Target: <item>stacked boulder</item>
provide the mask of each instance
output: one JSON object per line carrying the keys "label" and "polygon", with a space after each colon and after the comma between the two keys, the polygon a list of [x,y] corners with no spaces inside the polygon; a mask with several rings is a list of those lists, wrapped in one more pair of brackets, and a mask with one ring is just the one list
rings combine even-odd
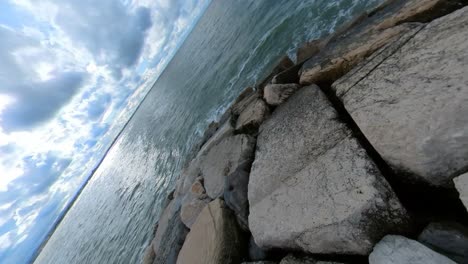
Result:
{"label": "stacked boulder", "polygon": [[[145,263],[255,263],[282,264],[305,263],[351,263],[367,260],[373,264],[396,263],[468,263],[468,215],[461,202],[468,206],[468,43],[468,8],[462,8],[467,2],[463,0],[388,0],[371,12],[358,17],[330,36],[309,42],[298,51],[298,61],[294,66],[290,59],[283,59],[271,74],[255,88],[247,88],[222,117],[220,123],[213,125],[195,157],[181,173],[172,200],[162,214],[155,237],[145,254]],[[426,192],[442,189],[444,197],[436,197],[446,201],[454,201],[458,191],[460,199],[446,207],[456,210],[456,216],[423,214],[407,206],[405,198],[414,185]]]}

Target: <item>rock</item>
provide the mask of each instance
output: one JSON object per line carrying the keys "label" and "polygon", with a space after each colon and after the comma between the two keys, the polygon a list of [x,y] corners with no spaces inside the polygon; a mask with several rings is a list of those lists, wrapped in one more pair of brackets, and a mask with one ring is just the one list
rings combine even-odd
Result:
{"label": "rock", "polygon": [[338,121],[338,115],[325,96],[317,86],[309,86],[299,90],[285,103],[279,106],[270,118],[261,126],[257,144],[257,149],[249,180],[248,195],[250,205],[249,226],[256,243],[263,248],[285,248],[302,250],[306,252],[322,254],[368,254],[375,243],[385,234],[392,231],[398,232],[406,227],[407,216],[399,201],[375,165],[355,139],[346,125]]}
{"label": "rock", "polygon": [[177,181],[174,196],[176,198],[182,199],[191,192],[190,191],[190,190],[195,179],[201,175],[200,163],[200,159],[205,156],[203,155],[199,155],[192,160],[191,160],[187,167],[182,170]]}
{"label": "rock", "polygon": [[299,63],[303,62],[313,56],[320,52],[321,49],[326,45],[326,41],[323,40],[325,39],[317,39],[305,43],[297,49],[296,56],[296,62]]}
{"label": "rock", "polygon": [[276,262],[268,261],[256,261],[252,262],[242,262],[242,264],[277,264]]}
{"label": "rock", "polygon": [[194,196],[199,197],[200,197],[207,192],[206,191],[203,185],[203,179],[202,177],[198,177],[192,185],[191,188],[191,192]]}
{"label": "rock", "polygon": [[180,216],[183,223],[189,228],[190,228],[195,221],[199,214],[203,209],[211,200],[206,194],[206,191],[203,185],[204,179],[199,176],[192,185],[191,188],[190,193],[186,194],[182,199],[181,213]]}
{"label": "rock", "polygon": [[295,255],[290,254],[281,260],[280,264],[315,264],[316,262],[316,260],[310,257],[306,257],[300,258],[293,256]]}
{"label": "rock", "polygon": [[437,252],[442,254],[461,264],[465,264],[468,263],[468,228],[465,227],[457,223],[430,223],[418,237],[418,241]]}
{"label": "rock", "polygon": [[248,87],[240,94],[230,108],[231,110],[232,115],[236,116],[240,115],[242,111],[247,108],[247,106],[257,99],[260,96],[250,87]]}
{"label": "rock", "polygon": [[249,241],[249,249],[248,247],[249,256],[250,260],[257,261],[264,260],[262,259],[267,259],[267,251],[264,250],[257,245],[254,240],[252,236],[250,236]]}
{"label": "rock", "polygon": [[[251,162],[245,162],[237,168],[234,172],[230,174],[225,177],[224,194],[224,198],[227,206],[232,210],[233,210],[236,217],[241,228],[248,231],[248,210],[249,204],[247,195],[248,189],[249,174]],[[253,154],[253,148],[252,151]]]}
{"label": "rock", "polygon": [[[405,182],[423,183],[439,187],[453,187],[452,179],[466,169],[468,165],[468,80],[468,43],[465,38],[468,33],[468,9],[464,8],[430,23],[391,53],[380,51],[383,55],[374,57],[356,72],[349,74],[363,76],[356,81],[356,77],[346,76],[332,86],[344,106],[369,141],[382,157]],[[366,65],[376,65],[371,68]]]}
{"label": "rock", "polygon": [[172,200],[162,213],[159,222],[159,226],[155,236],[152,242],[152,245],[155,256],[154,263],[161,264],[172,264],[176,263],[177,257],[187,234],[188,230],[182,222],[179,216],[180,212],[180,206],[176,200]]}
{"label": "rock", "polygon": [[257,85],[256,86],[258,87],[259,91],[263,91],[263,89],[267,84],[271,82],[274,77],[275,76],[280,73],[294,66],[294,63],[287,55],[282,57],[273,69],[269,75],[265,78]]}
{"label": "rock", "polygon": [[214,199],[222,196],[224,192],[225,180],[231,173],[237,173],[239,168],[244,168],[245,164],[251,162],[253,158],[253,153],[255,145],[255,140],[250,136],[241,134],[223,139],[220,143],[213,147],[200,162],[201,174],[204,178],[204,186],[209,197]]}
{"label": "rock", "polygon": [[192,197],[186,200],[184,202],[181,208],[181,215],[180,213],[181,220],[185,225],[186,227],[191,228],[196,219],[200,213],[206,206],[210,201],[210,199],[201,199],[193,197]]}
{"label": "rock", "polygon": [[264,98],[266,102],[270,105],[275,106],[277,106],[281,104],[289,98],[293,93],[297,91],[300,87],[298,84],[270,84],[265,87],[264,94]]}
{"label": "rock", "polygon": [[280,264],[343,264],[341,263],[336,262],[320,261],[316,260],[310,257],[304,257],[300,258],[295,256],[291,254],[290,254],[281,260]]}
{"label": "rock", "polygon": [[369,257],[369,264],[405,264],[409,263],[414,264],[456,264],[455,262],[444,256],[430,249],[418,242],[401,236],[387,235],[376,245]]}
{"label": "rock", "polygon": [[282,84],[295,83],[299,83],[299,72],[302,67],[303,63],[299,63],[299,64],[293,66],[281,72],[274,76],[271,82],[273,84]]}
{"label": "rock", "polygon": [[200,214],[193,226],[184,243],[177,260],[177,264],[195,264],[218,263],[234,264],[239,263],[241,259],[243,240],[236,222],[230,211],[225,206],[222,200],[217,199],[207,205]]}
{"label": "rock", "polygon": [[229,136],[233,135],[234,131],[234,129],[232,125],[230,120],[227,120],[216,132],[201,148],[198,154],[199,155],[204,155],[210,149],[215,145],[219,143],[220,141]]}
{"label": "rock", "polygon": [[454,179],[454,183],[457,190],[460,196],[460,200],[462,201],[464,205],[468,212],[468,173],[466,173]]}
{"label": "rock", "polygon": [[155,258],[155,254],[152,245],[150,244],[145,250],[143,257],[142,264],[152,264]]}
{"label": "rock", "polygon": [[408,0],[406,1],[396,0],[394,1],[387,1],[366,16],[365,14],[357,18],[328,38],[327,45],[318,53],[306,62],[303,67],[300,82],[304,85],[315,83],[331,83],[346,73],[361,61],[386,44],[391,42],[398,38],[398,36],[408,30],[405,23],[412,22],[421,22],[425,23],[444,15],[448,14],[468,3],[464,0]]}
{"label": "rock", "polygon": [[269,109],[265,102],[260,99],[256,99],[249,104],[240,114],[237,120],[236,124],[235,129],[237,133],[255,133],[262,122],[266,119],[269,114]]}
{"label": "rock", "polygon": [[380,48],[393,41],[413,28],[413,24],[405,24],[377,32],[362,34],[359,39],[345,47],[335,54],[330,54],[330,57],[325,58],[320,57],[318,62],[317,59],[312,59],[306,62],[303,66],[300,78],[300,84],[305,85],[316,83],[323,83],[332,82],[345,74],[360,62]]}

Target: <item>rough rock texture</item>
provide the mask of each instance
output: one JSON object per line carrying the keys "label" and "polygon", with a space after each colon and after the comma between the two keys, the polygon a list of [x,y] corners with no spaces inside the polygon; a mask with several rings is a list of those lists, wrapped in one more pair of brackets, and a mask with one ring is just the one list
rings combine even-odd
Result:
{"label": "rough rock texture", "polygon": [[176,200],[172,200],[161,215],[159,222],[159,226],[155,236],[152,242],[153,250],[155,254],[154,264],[172,264],[176,263],[177,257],[187,234],[188,230],[182,222],[179,216],[180,212],[180,206]]}
{"label": "rough rock texture", "polygon": [[271,82],[273,84],[279,84],[298,83],[299,81],[299,72],[302,67],[303,63],[299,63],[299,64],[293,66],[281,72],[274,76]]}
{"label": "rough rock texture", "polygon": [[391,42],[408,29],[403,23],[412,22],[426,22],[449,13],[468,3],[464,0],[393,0],[385,2],[367,15],[360,16],[355,19],[331,36],[325,38],[327,45],[319,50],[320,52],[307,61],[302,68],[301,83],[306,84],[321,82],[329,82],[335,80],[345,73],[362,60],[387,43]]}
{"label": "rough rock texture", "polygon": [[155,258],[155,254],[152,245],[150,244],[146,249],[143,256],[142,264],[152,264]]}
{"label": "rough rock texture", "polygon": [[341,80],[332,86],[345,107],[366,137],[385,160],[404,180],[427,183],[436,186],[452,186],[452,178],[468,170],[468,72],[468,43],[466,39],[468,32],[468,9],[464,8],[430,23],[390,56],[374,56],[368,64],[376,67],[362,67],[357,74],[363,77],[355,81],[355,77],[344,76],[345,81]]}
{"label": "rough rock texture", "polygon": [[199,264],[218,263],[235,264],[240,262],[242,251],[243,240],[236,222],[230,211],[225,206],[222,200],[218,199],[206,205],[194,224],[184,243],[177,260],[177,264]]}
{"label": "rough rock texture", "polygon": [[293,93],[297,91],[300,87],[298,84],[270,84],[265,87],[264,94],[264,98],[266,102],[270,105],[275,106],[277,106],[281,104],[287,100]]}
{"label": "rough rock texture", "polygon": [[180,215],[182,221],[189,229],[195,221],[199,214],[203,209],[211,200],[206,194],[205,187],[204,189],[203,183],[204,181],[202,177],[198,177],[192,185],[189,193],[182,199],[181,213]]}
{"label": "rough rock texture", "polygon": [[286,55],[287,56],[282,57],[277,64],[273,69],[269,75],[260,82],[257,86],[257,87],[261,92],[265,86],[272,81],[273,78],[278,74],[294,66],[294,62]]}
{"label": "rough rock texture", "polygon": [[256,99],[250,103],[240,114],[236,122],[235,129],[237,133],[254,133],[258,128],[263,121],[268,117],[269,113],[269,109],[265,102],[261,99]]}
{"label": "rough rock texture", "polygon": [[466,173],[454,179],[454,182],[457,190],[460,196],[460,198],[468,212],[468,173]]}
{"label": "rough rock texture", "polygon": [[[226,203],[229,208],[233,210],[237,218],[238,222],[242,229],[248,230],[248,208],[249,204],[247,195],[248,189],[249,174],[251,162],[247,161],[240,165],[234,172],[230,174],[225,177],[224,190],[224,198]],[[253,147],[252,152],[253,154]]]}
{"label": "rough rock texture", "polygon": [[199,156],[204,154],[215,145],[225,138],[230,136],[234,134],[234,129],[231,123],[230,119],[228,119],[216,132],[211,138],[206,141],[206,142],[201,148],[199,152]]}
{"label": "rough rock texture", "polygon": [[339,53],[332,55],[323,61],[318,61],[314,58],[306,62],[303,66],[300,78],[300,83],[304,85],[315,83],[327,82],[332,81],[337,79],[345,74],[360,62],[373,53],[387,44],[395,40],[413,28],[413,24],[405,24],[377,32],[369,32],[364,34],[353,43],[342,48]]}
{"label": "rough rock texture", "polygon": [[305,43],[297,49],[296,56],[296,62],[299,63],[303,62],[313,56],[319,53],[322,48],[326,45],[327,41],[323,39],[317,39]]}
{"label": "rough rock texture", "polygon": [[251,169],[248,194],[250,205],[249,226],[256,243],[263,248],[281,248],[298,249],[313,253],[368,254],[375,243],[386,233],[405,228],[406,213],[388,184],[345,125],[338,120],[337,114],[325,96],[317,86],[309,86],[301,89],[285,103],[277,108],[273,115],[261,126],[257,144],[256,157]]}
{"label": "rough rock texture", "polygon": [[291,254],[290,254],[281,260],[280,264],[315,264],[316,262],[316,260],[310,257],[306,257],[300,258],[295,256]]}
{"label": "rough rock texture", "polygon": [[468,228],[457,223],[430,223],[418,237],[418,241],[430,248],[444,255],[461,264],[468,264]]}
{"label": "rough rock texture", "polygon": [[291,254],[281,260],[280,264],[340,264],[342,263],[334,262],[322,261],[318,261],[310,257],[297,257]]}
{"label": "rough rock texture", "polygon": [[454,264],[457,263],[444,256],[430,249],[418,242],[401,236],[387,235],[376,245],[369,257],[369,264],[407,264],[409,263],[414,264]]}
{"label": "rough rock texture", "polygon": [[241,93],[233,103],[229,109],[233,116],[239,116],[242,111],[253,101],[259,97],[258,93],[250,87],[248,87],[242,92]]}
{"label": "rough rock texture", "polygon": [[204,178],[204,185],[208,196],[214,199],[222,196],[224,192],[225,180],[226,177],[233,173],[237,173],[239,168],[243,167],[253,159],[253,153],[255,144],[255,140],[251,137],[247,135],[237,135],[223,139],[220,143],[213,147],[200,162],[201,174]]}

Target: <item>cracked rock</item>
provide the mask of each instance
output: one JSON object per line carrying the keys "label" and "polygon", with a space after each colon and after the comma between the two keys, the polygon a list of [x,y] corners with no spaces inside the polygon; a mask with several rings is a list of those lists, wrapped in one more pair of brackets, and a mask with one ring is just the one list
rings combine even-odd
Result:
{"label": "cracked rock", "polygon": [[240,263],[243,245],[243,239],[232,212],[226,208],[222,200],[216,199],[204,208],[193,225],[181,249],[177,260],[177,264],[195,264],[218,263],[233,264]]}
{"label": "cracked rock", "polygon": [[390,187],[373,162],[351,134],[347,126],[338,120],[338,115],[318,86],[304,87],[296,93],[285,103],[277,108],[272,117],[261,126],[257,144],[257,149],[250,176],[248,194],[250,206],[249,226],[256,243],[263,248],[285,248],[320,254],[368,254],[376,242],[384,235],[392,231],[399,231],[406,228],[407,220],[406,212]]}
{"label": "cracked rock", "polygon": [[[375,67],[366,67],[351,73],[333,85],[337,95],[365,136],[386,162],[394,169],[396,176],[400,176],[402,181],[413,183],[422,183],[439,187],[453,187],[452,179],[465,171],[468,166],[468,84],[468,43],[466,39],[468,32],[468,8],[464,8],[430,23],[392,53],[381,56],[376,56],[367,63]],[[352,77],[358,75],[361,76],[360,80]]]}
{"label": "cracked rock", "polygon": [[265,101],[270,105],[275,106],[277,106],[281,104],[289,98],[293,93],[297,91],[300,87],[298,84],[270,84],[265,87],[264,94]]}

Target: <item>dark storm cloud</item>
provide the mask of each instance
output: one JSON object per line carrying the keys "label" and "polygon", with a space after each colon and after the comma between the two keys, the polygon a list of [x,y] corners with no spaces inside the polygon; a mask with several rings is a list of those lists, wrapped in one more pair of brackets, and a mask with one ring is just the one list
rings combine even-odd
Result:
{"label": "dark storm cloud", "polygon": [[140,7],[133,11],[124,6],[121,1],[107,0],[96,1],[92,0],[70,0],[61,3],[61,8],[56,20],[57,25],[72,38],[72,40],[85,46],[96,58],[99,63],[109,64],[116,77],[121,78],[121,69],[134,65],[140,57],[145,40],[145,34],[148,28],[152,25],[151,21],[150,10],[146,8]]}
{"label": "dark storm cloud", "polygon": [[16,102],[10,105],[2,112],[1,117],[2,126],[5,131],[11,131],[28,129],[43,122],[48,120],[56,114],[73,96],[81,86],[86,75],[85,73],[75,72],[64,72],[52,79],[40,82],[35,82],[28,84],[22,84],[12,88],[12,92],[6,92],[16,98]]}

